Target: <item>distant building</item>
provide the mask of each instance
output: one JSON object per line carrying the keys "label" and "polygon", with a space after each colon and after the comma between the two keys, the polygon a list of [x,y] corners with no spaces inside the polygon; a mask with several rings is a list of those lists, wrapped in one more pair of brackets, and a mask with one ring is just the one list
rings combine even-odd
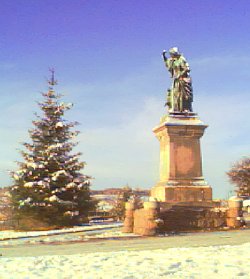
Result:
{"label": "distant building", "polygon": [[131,188],[127,186],[128,187],[118,188],[109,188],[101,190],[91,190],[91,195],[96,201],[97,199],[97,205],[96,212],[91,213],[94,215],[100,216],[104,216],[108,214],[109,214],[116,205],[118,198],[128,189],[126,188],[130,188],[134,195],[138,196],[144,200],[149,196],[150,192],[149,190],[142,189],[136,188],[138,189],[131,189]]}
{"label": "distant building", "polygon": [[[124,190],[124,188],[106,188],[108,189],[98,190],[91,190],[91,194],[92,196],[99,195],[112,195],[116,196],[122,194]],[[135,189],[133,189],[133,193],[139,196],[149,196],[150,194],[150,190],[137,188]]]}

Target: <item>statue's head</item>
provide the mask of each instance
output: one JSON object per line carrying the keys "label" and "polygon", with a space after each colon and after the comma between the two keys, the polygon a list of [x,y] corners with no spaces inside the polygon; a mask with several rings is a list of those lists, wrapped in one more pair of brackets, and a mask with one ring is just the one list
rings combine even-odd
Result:
{"label": "statue's head", "polygon": [[179,51],[178,47],[173,47],[169,49],[169,52],[170,56],[174,57],[179,56],[181,55]]}

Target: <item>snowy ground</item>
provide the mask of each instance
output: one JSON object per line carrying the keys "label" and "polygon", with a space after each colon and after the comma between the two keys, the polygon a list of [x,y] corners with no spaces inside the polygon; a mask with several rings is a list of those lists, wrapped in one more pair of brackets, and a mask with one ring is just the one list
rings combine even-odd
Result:
{"label": "snowy ground", "polygon": [[[227,240],[230,245],[201,247],[183,247],[167,248],[165,243],[158,239],[162,244],[158,247],[162,249],[153,249],[152,243],[156,242],[156,238],[145,239],[135,238],[134,243],[144,243],[139,250],[131,250],[131,246],[126,245],[127,241],[123,240],[122,250],[116,251],[112,245],[111,250],[104,252],[94,248],[101,244],[96,241],[92,249],[85,253],[79,245],[79,250],[74,254],[64,253],[60,255],[42,255],[23,257],[12,256],[7,258],[5,249],[9,247],[18,247],[21,249],[27,249],[27,247],[33,247],[37,250],[38,244],[47,243],[75,241],[80,240],[83,245],[87,245],[84,241],[93,238],[121,238],[128,235],[121,232],[120,224],[104,224],[88,227],[78,227],[65,230],[57,230],[46,232],[0,232],[0,239],[12,237],[14,239],[0,240],[0,250],[3,255],[0,258],[0,279],[23,279],[42,278],[69,279],[73,278],[94,279],[136,279],[179,278],[177,279],[188,278],[207,279],[226,278],[250,278],[250,242],[238,245],[233,245],[232,239],[243,233],[247,238],[249,235],[249,231],[223,232],[207,234],[188,234],[188,242],[183,242],[191,244],[192,238],[198,245],[200,238],[204,238],[206,243],[210,243],[208,239],[213,236],[222,239]],[[181,241],[187,237],[183,235],[167,238],[163,238],[172,242]],[[69,244],[64,244],[65,252],[69,248]],[[146,243],[152,246],[143,245]],[[48,247],[55,246],[50,244]]]}
{"label": "snowy ground", "polygon": [[74,226],[76,227],[62,229],[45,231],[27,231],[29,232],[24,231],[20,231],[8,230],[0,231],[0,240],[13,239],[29,237],[46,236],[51,235],[68,234],[66,233],[83,232],[97,230],[102,230],[108,228],[114,228],[121,227],[123,223],[119,223],[117,222],[115,223],[102,223],[98,225],[92,225]]}
{"label": "snowy ground", "polygon": [[138,237],[137,235],[133,234],[122,233],[120,229],[116,228],[107,228],[102,230],[84,231],[76,233],[63,234],[53,235],[42,236],[12,239],[0,241],[0,250],[1,252],[1,247],[8,246],[30,244],[43,244],[58,243],[62,243],[82,241],[88,241],[94,239],[111,239],[115,238],[134,237]]}
{"label": "snowy ground", "polygon": [[196,278],[200,279],[213,278],[250,278],[250,243],[236,246],[215,246],[205,247],[177,248],[137,251],[102,252],[94,253],[86,253],[71,255],[59,255],[49,256],[0,258],[0,278],[5,279],[44,278],[69,279],[73,278],[96,279],[106,278],[109,279],[123,279],[142,278],[146,279],[150,278],[154,279],[161,278]]}
{"label": "snowy ground", "polygon": [[84,226],[79,226],[71,228],[63,229],[59,230],[41,231],[24,232],[10,231],[0,231],[0,252],[2,247],[11,245],[12,246],[27,244],[37,244],[61,243],[77,241],[88,241],[92,239],[101,239],[99,238],[107,239],[116,238],[133,237],[137,237],[137,235],[133,234],[122,233],[121,230],[122,223],[103,223],[98,225]]}

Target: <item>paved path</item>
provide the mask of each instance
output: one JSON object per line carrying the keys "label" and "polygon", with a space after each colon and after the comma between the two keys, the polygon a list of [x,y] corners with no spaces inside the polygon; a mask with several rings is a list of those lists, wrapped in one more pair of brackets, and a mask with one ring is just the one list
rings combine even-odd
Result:
{"label": "paved path", "polygon": [[249,228],[244,230],[216,232],[196,233],[183,234],[174,236],[160,237],[142,237],[126,239],[108,240],[102,240],[83,242],[46,244],[35,244],[0,247],[0,252],[3,257],[27,256],[50,255],[61,255],[82,253],[103,252],[112,252],[124,250],[146,250],[163,249],[175,247],[189,247],[202,246],[225,245],[239,245],[245,243],[250,242],[250,232]]}

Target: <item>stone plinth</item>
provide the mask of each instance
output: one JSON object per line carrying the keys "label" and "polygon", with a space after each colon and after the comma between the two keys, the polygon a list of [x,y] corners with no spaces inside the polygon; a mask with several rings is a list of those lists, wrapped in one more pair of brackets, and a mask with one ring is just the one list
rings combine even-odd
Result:
{"label": "stone plinth", "polygon": [[212,189],[206,182],[202,174],[202,161],[200,145],[200,140],[207,126],[200,120],[196,114],[192,113],[184,114],[176,113],[165,116],[161,120],[161,124],[153,129],[154,132],[160,143],[160,181],[151,189],[151,195],[159,201],[166,202],[187,202],[212,201]]}
{"label": "stone plinth", "polygon": [[243,206],[243,200],[239,198],[235,197],[233,197],[228,200],[228,205],[229,209],[227,211],[227,218],[226,222],[228,227],[230,227],[237,228],[242,226],[243,224],[242,220],[243,214],[242,208]]}
{"label": "stone plinth", "polygon": [[134,213],[135,207],[134,203],[130,202],[126,202],[125,207],[125,216],[124,225],[122,231],[125,233],[129,233],[133,232],[134,222]]}
{"label": "stone plinth", "polygon": [[147,236],[152,236],[156,234],[157,232],[158,225],[157,221],[159,213],[159,203],[154,201],[153,202],[149,201],[150,202],[144,202],[144,208],[136,210],[135,209],[134,216],[134,225],[133,232],[140,235]]}

